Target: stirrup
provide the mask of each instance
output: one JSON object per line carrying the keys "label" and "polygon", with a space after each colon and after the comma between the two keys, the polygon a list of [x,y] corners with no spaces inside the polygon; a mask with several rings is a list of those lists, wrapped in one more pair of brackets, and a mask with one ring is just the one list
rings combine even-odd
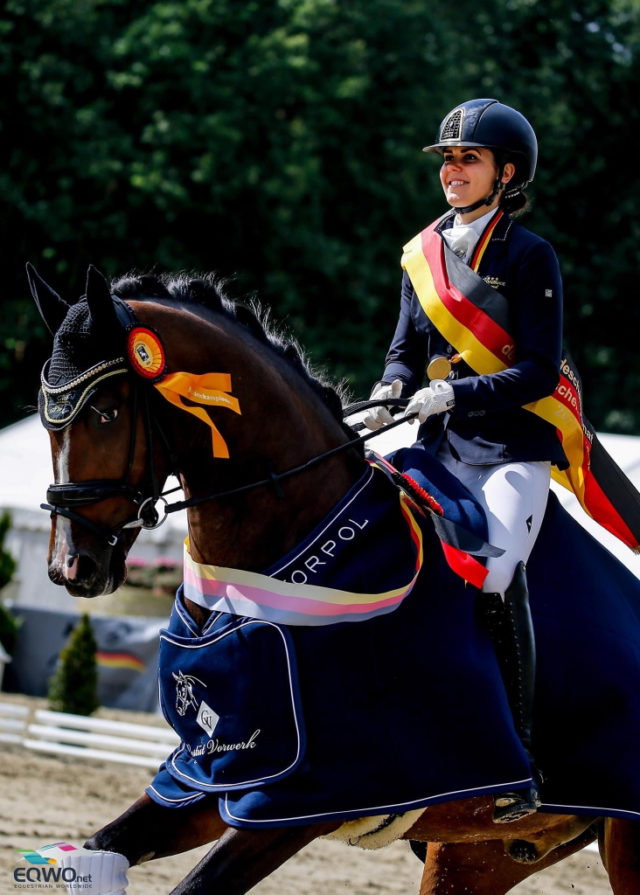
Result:
{"label": "stirrup", "polygon": [[527,790],[497,794],[494,798],[494,807],[493,822],[503,824],[514,822],[536,813],[541,804],[537,789],[533,786]]}

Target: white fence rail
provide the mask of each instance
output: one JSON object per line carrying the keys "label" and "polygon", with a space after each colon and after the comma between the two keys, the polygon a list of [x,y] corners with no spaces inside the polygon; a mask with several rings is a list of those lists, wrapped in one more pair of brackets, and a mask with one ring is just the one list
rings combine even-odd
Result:
{"label": "white fence rail", "polygon": [[4,703],[0,703],[0,742],[11,743],[21,743],[23,740],[28,718],[30,711],[28,707],[14,704]]}
{"label": "white fence rail", "polygon": [[17,743],[28,749],[56,754],[135,765],[155,769],[178,744],[178,737],[169,727],[146,725],[81,716],[39,709],[35,710],[32,717],[28,707],[7,703],[0,703],[0,742]]}

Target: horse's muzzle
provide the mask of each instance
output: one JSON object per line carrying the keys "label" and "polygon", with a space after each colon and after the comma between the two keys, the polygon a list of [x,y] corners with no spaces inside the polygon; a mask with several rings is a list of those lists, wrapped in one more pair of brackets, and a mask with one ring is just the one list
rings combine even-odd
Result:
{"label": "horse's muzzle", "polygon": [[73,576],[69,575],[67,570],[54,563],[50,564],[48,572],[49,578],[54,584],[65,587],[72,596],[90,598],[109,594],[116,590],[125,580],[124,563],[121,576],[113,573],[111,566],[103,567],[90,556],[77,556],[68,558],[73,562]]}
{"label": "horse's muzzle", "polygon": [[72,596],[89,598],[109,594],[116,590],[126,579],[126,550],[124,544],[119,543],[113,547],[100,538],[94,543],[80,533],[82,543],[72,540],[70,530],[65,531],[59,532],[56,541],[56,546],[50,555],[48,570],[49,578],[54,584],[65,587]]}

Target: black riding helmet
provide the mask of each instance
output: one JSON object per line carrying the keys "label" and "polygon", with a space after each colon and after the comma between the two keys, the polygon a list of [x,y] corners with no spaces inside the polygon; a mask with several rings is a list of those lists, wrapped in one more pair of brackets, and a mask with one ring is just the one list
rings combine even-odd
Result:
{"label": "black riding helmet", "polygon": [[514,163],[516,171],[505,192],[505,197],[511,198],[521,193],[534,178],[538,152],[536,135],[532,127],[524,116],[516,110],[494,99],[484,98],[470,100],[456,107],[448,113],[441,123],[435,144],[424,147],[423,151],[443,154],[446,148],[452,146],[473,146],[491,149],[495,155],[499,170],[494,189],[488,198],[458,211],[463,212],[474,210],[484,204],[490,204],[503,186],[500,181],[506,162]]}

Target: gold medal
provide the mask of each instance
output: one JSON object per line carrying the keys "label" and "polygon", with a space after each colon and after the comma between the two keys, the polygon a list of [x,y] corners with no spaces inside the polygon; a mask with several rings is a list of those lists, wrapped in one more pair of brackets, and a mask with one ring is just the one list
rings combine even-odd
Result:
{"label": "gold medal", "polygon": [[427,367],[427,375],[430,381],[435,379],[444,380],[447,378],[451,370],[451,362],[448,357],[439,355],[432,358]]}

